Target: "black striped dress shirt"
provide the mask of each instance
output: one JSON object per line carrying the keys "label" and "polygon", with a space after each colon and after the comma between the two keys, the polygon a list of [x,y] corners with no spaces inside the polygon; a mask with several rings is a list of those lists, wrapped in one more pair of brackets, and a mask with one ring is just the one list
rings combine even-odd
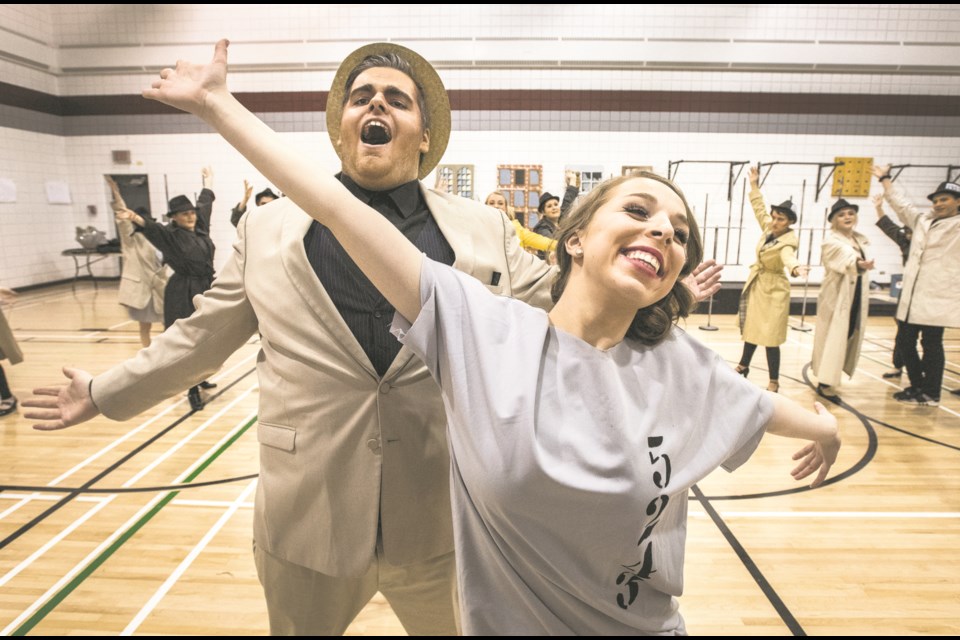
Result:
{"label": "black striped dress shirt", "polygon": [[[380,376],[384,375],[400,350],[401,345],[389,330],[395,310],[365,276],[326,227],[314,221],[304,239],[305,250],[311,266],[339,312]],[[417,179],[389,191],[375,192],[364,189],[341,173],[338,178],[356,197],[382,214],[425,254],[432,259],[452,266],[455,257],[453,251],[440,231],[423,198]],[[369,244],[377,244],[378,238],[369,238]],[[391,247],[381,247],[386,252]]]}

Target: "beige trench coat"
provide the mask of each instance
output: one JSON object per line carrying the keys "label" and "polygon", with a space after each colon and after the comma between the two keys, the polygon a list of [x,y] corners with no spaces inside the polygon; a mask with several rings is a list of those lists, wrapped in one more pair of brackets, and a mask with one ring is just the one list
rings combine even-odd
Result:
{"label": "beige trench coat", "polygon": [[857,260],[862,258],[856,244],[863,250],[864,259],[869,259],[869,240],[862,234],[855,232],[852,239],[830,229],[826,234],[822,248],[822,261],[825,271],[818,298],[812,369],[819,383],[837,387],[841,381],[841,372],[852,376],[856,368],[865,331],[869,305],[869,272],[863,274],[860,282],[861,294],[859,321],[852,336],[848,338],[850,317],[858,277]]}
{"label": "beige trench coat", "polygon": [[163,317],[164,293],[168,277],[166,267],[159,262],[156,250],[141,233],[134,233],[134,224],[127,220],[118,220],[117,225],[121,243],[123,266],[118,296],[118,303],[134,309],[143,309],[152,302],[154,312]]}
{"label": "beige trench coat", "polygon": [[751,204],[763,234],[757,245],[757,261],[752,265],[742,293],[746,300],[746,311],[741,328],[742,337],[745,342],[767,347],[779,346],[786,341],[790,296],[790,285],[784,270],[791,272],[800,265],[796,257],[798,239],[795,233],[791,230],[776,238],[772,244],[764,247],[772,220],[759,189],[752,189],[750,196]]}
{"label": "beige trench coat", "polygon": [[913,324],[940,327],[960,327],[960,289],[957,285],[960,280],[960,214],[941,220],[932,225],[934,219],[931,213],[922,213],[904,194],[894,182],[885,197],[902,222],[913,230],[910,254],[904,270],[903,285],[897,312],[897,319]]}
{"label": "beige trench coat", "polygon": [[[453,550],[446,420],[439,389],[423,363],[405,346],[381,379],[314,272],[304,249],[304,238],[313,220],[285,197],[253,210],[241,219],[231,257],[209,291],[197,298],[197,310],[191,317],[175,323],[135,357],[94,378],[93,399],[105,416],[123,421],[208,377],[257,330],[262,336],[258,359],[260,471],[254,510],[254,537],[258,547],[281,559],[335,577],[356,576],[373,562],[380,528],[384,561],[396,566],[425,561]],[[510,220],[492,208],[459,197],[423,190],[426,204],[455,254],[455,267],[477,278],[492,291],[548,308],[554,271],[547,264],[521,249]]]}
{"label": "beige trench coat", "polygon": [[1,310],[0,313],[0,360],[7,359],[13,364],[17,364],[23,360],[22,353],[6,319]]}

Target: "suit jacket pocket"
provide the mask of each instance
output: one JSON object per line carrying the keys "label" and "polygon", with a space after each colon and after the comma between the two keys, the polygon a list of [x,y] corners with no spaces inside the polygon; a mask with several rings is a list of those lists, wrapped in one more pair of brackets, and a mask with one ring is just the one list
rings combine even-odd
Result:
{"label": "suit jacket pocket", "polygon": [[286,426],[268,423],[258,422],[257,438],[259,443],[268,446],[290,452],[295,450],[296,429]]}

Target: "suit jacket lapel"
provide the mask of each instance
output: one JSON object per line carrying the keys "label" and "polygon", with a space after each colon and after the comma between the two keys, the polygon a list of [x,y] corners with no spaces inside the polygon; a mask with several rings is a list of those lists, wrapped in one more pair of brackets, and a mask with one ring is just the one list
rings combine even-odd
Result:
{"label": "suit jacket lapel", "polygon": [[[453,267],[465,273],[472,273],[475,263],[474,243],[472,234],[466,231],[471,228],[471,221],[453,206],[442,196],[428,189],[420,182],[420,188],[427,205],[442,234],[454,252],[455,258]],[[403,346],[383,378],[391,378],[399,374],[412,358],[413,354],[411,350]]]}
{"label": "suit jacket lapel", "polygon": [[332,338],[342,345],[365,370],[374,378],[378,378],[371,362],[336,308],[313,269],[307,257],[304,245],[304,238],[312,223],[312,218],[291,202],[286,209],[282,226],[280,254],[287,275],[312,312],[326,328]]}

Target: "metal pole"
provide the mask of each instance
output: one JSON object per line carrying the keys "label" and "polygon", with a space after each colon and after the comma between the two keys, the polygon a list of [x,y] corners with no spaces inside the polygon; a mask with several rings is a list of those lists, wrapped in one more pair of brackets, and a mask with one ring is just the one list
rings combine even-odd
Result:
{"label": "metal pole", "polygon": [[739,229],[736,258],[736,265],[740,265],[741,246],[742,242],[742,236],[744,228],[743,217],[746,193],[746,187],[748,179],[744,178],[742,189],[739,222]]}
{"label": "metal pole", "polygon": [[732,198],[728,198],[728,215],[725,241],[724,264],[728,264],[729,260],[730,238],[730,231],[732,227],[732,217],[733,205]]}
{"label": "metal pole", "polygon": [[805,325],[805,319],[807,302],[807,298],[809,282],[809,270],[811,266],[814,229],[810,228],[810,241],[808,245],[808,252],[806,264],[808,271],[804,279],[801,320],[799,326],[791,326],[791,329],[804,332],[810,332],[812,327]]}
{"label": "metal pole", "polygon": [[[810,230],[810,242],[808,248],[807,264],[808,272],[805,277],[802,304],[802,309],[800,325],[796,326],[791,326],[792,329],[807,332],[811,331],[811,327],[805,326],[805,319],[809,281],[809,270],[812,257],[813,235],[813,227]],[[805,210],[805,201],[807,181],[804,179],[802,185],[800,210],[798,220],[798,228],[801,233],[799,234],[802,238],[802,226]]]}
{"label": "metal pole", "polygon": [[[710,301],[707,307],[707,324],[699,326],[701,331],[715,331],[719,328],[714,326],[710,323],[713,317],[713,296],[710,296]],[[710,203],[710,194],[708,193],[704,199],[703,204],[703,228],[707,231],[707,214]],[[713,232],[713,259],[717,260],[717,247],[719,238],[718,233],[721,227],[714,227]]]}

